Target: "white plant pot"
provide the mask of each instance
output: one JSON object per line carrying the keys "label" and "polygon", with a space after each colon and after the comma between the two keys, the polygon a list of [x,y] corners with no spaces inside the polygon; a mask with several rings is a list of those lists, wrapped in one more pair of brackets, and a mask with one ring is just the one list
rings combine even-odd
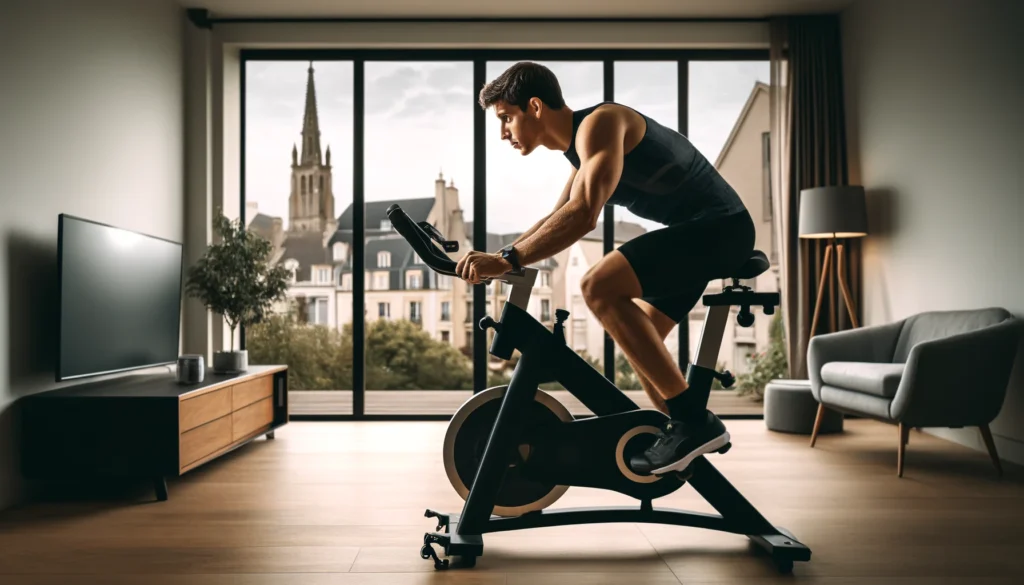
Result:
{"label": "white plant pot", "polygon": [[236,350],[234,351],[220,351],[214,352],[213,359],[213,372],[220,374],[236,374],[245,372],[248,367],[248,359],[247,350]]}

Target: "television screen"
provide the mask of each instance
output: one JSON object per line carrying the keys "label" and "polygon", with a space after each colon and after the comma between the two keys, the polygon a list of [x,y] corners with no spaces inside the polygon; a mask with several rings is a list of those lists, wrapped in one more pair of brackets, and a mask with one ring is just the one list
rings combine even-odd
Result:
{"label": "television screen", "polygon": [[59,299],[59,350],[56,372],[57,380],[125,371],[176,362],[179,350],[183,250],[181,243],[62,214],[59,218],[58,241]]}

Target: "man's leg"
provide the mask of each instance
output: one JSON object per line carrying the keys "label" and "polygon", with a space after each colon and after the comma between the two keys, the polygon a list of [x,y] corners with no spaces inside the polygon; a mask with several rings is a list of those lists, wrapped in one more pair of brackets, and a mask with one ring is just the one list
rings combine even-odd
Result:
{"label": "man's leg", "polygon": [[[640,299],[634,299],[635,304],[639,306],[651,321],[656,329],[659,338],[663,343],[667,336],[676,325],[674,321],[656,308],[648,303]],[[657,389],[643,373],[639,370],[637,365],[627,355],[627,359],[637,376],[646,394],[656,409],[667,415],[669,413],[667,405]]]}
{"label": "man's leg", "polygon": [[683,392],[687,386],[685,378],[673,360],[654,321],[633,300],[642,297],[642,287],[630,264],[620,252],[616,250],[608,254],[586,274],[581,284],[583,295],[587,305],[625,354],[637,373],[656,389],[658,395],[664,400],[669,400]]}
{"label": "man's leg", "polygon": [[[635,472],[659,474],[686,469],[696,457],[718,450],[731,439],[721,421],[706,410],[706,404],[697,404],[686,391],[687,384],[682,372],[673,361],[654,323],[633,300],[641,297],[643,289],[630,263],[618,249],[609,254],[589,271],[582,281],[583,294],[588,306],[626,355],[635,368],[665,401],[670,419],[664,427],[657,441],[641,455],[632,458],[630,465]],[[687,284],[680,288],[694,288]]]}

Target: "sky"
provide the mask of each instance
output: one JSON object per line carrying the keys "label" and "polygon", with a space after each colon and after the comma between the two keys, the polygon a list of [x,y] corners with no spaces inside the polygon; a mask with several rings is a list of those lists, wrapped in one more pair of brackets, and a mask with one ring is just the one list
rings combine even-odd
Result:
{"label": "sky", "polygon": [[[466,221],[473,220],[473,119],[477,90],[473,86],[472,62],[461,62],[367,62],[365,66],[365,196],[367,201],[432,197],[439,173],[458,188]],[[282,218],[287,227],[292,145],[300,146],[309,61],[246,62],[246,198],[263,213]],[[525,158],[500,139],[498,119],[488,110],[486,132],[488,230],[495,233],[522,232],[552,210],[572,169],[563,153],[541,147]],[[765,62],[690,62],[688,138],[713,164],[757,81],[769,83],[769,64]],[[338,216],[352,203],[352,62],[322,61],[313,63],[323,151],[330,145],[336,211]],[[615,67],[615,101],[629,105],[670,128],[677,128],[678,79],[676,62],[616,62]],[[542,62],[556,74],[569,108],[579,109],[601,101],[603,84],[602,62]],[[658,225],[636,217],[621,207],[616,209],[616,220],[633,221],[653,230]],[[487,79],[494,78],[513,62],[488,62]]]}

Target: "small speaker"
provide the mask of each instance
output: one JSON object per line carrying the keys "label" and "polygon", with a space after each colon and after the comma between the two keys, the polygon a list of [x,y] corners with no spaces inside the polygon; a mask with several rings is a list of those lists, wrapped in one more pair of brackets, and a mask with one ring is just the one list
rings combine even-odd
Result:
{"label": "small speaker", "polygon": [[205,372],[204,357],[199,354],[188,354],[179,356],[177,360],[176,379],[179,384],[196,384],[203,381]]}

